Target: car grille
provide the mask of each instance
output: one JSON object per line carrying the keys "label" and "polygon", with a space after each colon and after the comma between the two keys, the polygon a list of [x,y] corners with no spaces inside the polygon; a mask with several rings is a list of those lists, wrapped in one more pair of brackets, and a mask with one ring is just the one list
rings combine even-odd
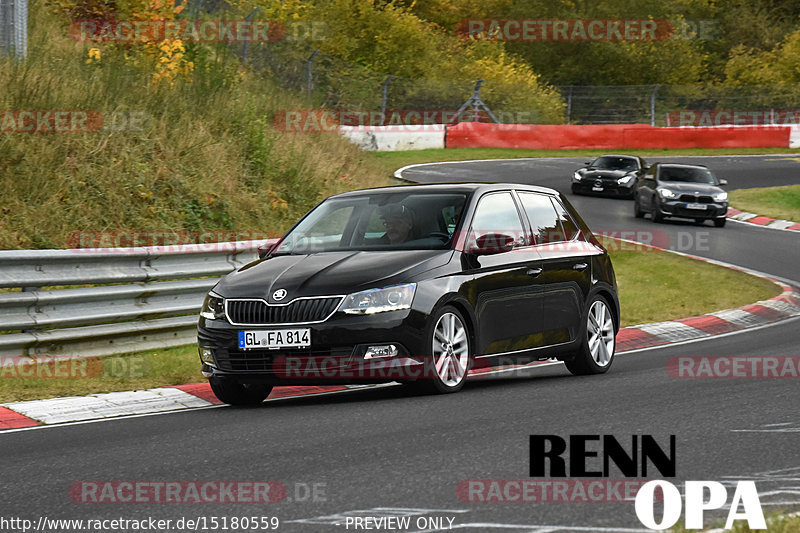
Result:
{"label": "car grille", "polygon": [[713,203],[713,197],[704,195],[702,196],[696,196],[689,194],[682,194],[679,198],[680,201],[691,203],[707,203],[705,204]]}
{"label": "car grille", "polygon": [[297,299],[287,305],[270,305],[262,300],[230,300],[226,302],[228,317],[232,324],[263,325],[319,322],[324,320],[333,313],[343,298],[341,296]]}
{"label": "car grille", "polygon": [[319,373],[316,369],[323,368],[333,370],[337,368],[346,368],[351,361],[353,346],[348,346],[320,351],[301,350],[283,351],[246,350],[215,350],[215,360],[218,368],[223,371],[269,373],[277,377],[294,377],[319,378]]}

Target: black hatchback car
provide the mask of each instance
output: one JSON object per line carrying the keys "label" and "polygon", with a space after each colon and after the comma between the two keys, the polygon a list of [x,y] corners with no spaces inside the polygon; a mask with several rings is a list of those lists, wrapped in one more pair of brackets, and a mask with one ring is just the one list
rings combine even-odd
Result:
{"label": "black hatchback car", "polygon": [[634,214],[638,219],[650,212],[653,222],[661,222],[666,217],[676,217],[693,219],[699,224],[711,219],[716,227],[725,226],[728,207],[728,194],[720,187],[727,185],[727,181],[719,179],[705,166],[693,165],[657,163],[650,167],[636,183],[634,191]]}
{"label": "black hatchback car", "polygon": [[627,198],[631,198],[634,185],[637,179],[648,167],[644,159],[636,156],[624,155],[603,155],[586,164],[586,166],[574,171],[571,182],[571,191],[575,194],[588,194],[607,195]]}
{"label": "black hatchback car", "polygon": [[455,392],[461,388],[470,369],[556,358],[563,360],[572,374],[606,373],[613,360],[620,317],[615,274],[608,254],[564,197],[554,190],[524,185],[468,183],[389,187],[334,195],[316,206],[261,258],[224,277],[205,299],[198,325],[198,344],[203,371],[220,401],[232,404],[260,404],[275,385],[365,383],[398,381],[433,392]]}

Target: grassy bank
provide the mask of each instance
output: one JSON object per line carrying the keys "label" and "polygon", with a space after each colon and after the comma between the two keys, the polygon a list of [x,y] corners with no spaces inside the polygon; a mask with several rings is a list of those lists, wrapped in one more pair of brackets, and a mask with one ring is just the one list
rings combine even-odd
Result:
{"label": "grassy bank", "polygon": [[[680,318],[747,304],[777,295],[781,290],[769,281],[708,263],[654,250],[634,251],[616,241],[608,242],[618,279],[623,326]],[[196,347],[183,347],[122,356],[110,357],[90,362],[83,373],[80,369],[62,378],[51,377],[31,378],[20,376],[9,368],[0,374],[0,402],[149,388],[202,381]],[[710,291],[707,287],[736,287],[736,291],[718,290]]]}
{"label": "grassy bank", "polygon": [[[190,80],[179,77],[172,83],[154,83],[152,70],[126,57],[127,51],[104,48],[102,55],[88,53],[92,44],[70,40],[67,31],[68,21],[41,2],[31,4],[29,55],[24,63],[0,56],[0,105],[4,120],[0,135],[0,249],[66,247],[76,232],[145,232],[282,231],[327,194],[388,182],[377,165],[349,142],[331,133],[286,134],[273,127],[272,116],[280,109],[302,109],[309,104],[240,66],[239,59],[220,46],[191,51],[195,61]],[[9,122],[19,110],[72,110],[102,117],[102,128],[97,120],[87,121],[96,131],[23,132]]]}
{"label": "grassy bank", "polygon": [[754,213],[772,218],[796,221],[800,221],[800,185],[733,190],[729,194],[731,206],[743,211]]}

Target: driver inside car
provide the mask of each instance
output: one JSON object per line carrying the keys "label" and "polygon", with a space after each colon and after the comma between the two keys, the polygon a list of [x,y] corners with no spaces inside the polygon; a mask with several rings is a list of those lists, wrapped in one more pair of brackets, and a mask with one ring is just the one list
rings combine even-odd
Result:
{"label": "driver inside car", "polygon": [[413,239],[414,216],[410,208],[400,204],[394,204],[384,207],[380,215],[386,230],[385,234],[381,239],[383,242],[391,244],[401,244]]}

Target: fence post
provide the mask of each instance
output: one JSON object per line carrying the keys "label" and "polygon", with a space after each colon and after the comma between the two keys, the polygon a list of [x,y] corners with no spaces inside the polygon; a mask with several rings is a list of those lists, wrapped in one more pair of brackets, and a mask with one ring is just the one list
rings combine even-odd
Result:
{"label": "fence post", "polygon": [[393,77],[392,75],[389,75],[385,81],[382,86],[382,92],[381,115],[381,125],[385,120],[386,114],[386,108],[388,96],[388,87]]}
{"label": "fence post", "polygon": [[573,86],[570,85],[569,88],[567,98],[566,120],[566,124],[570,124],[571,122],[572,97],[573,93]]}
{"label": "fence post", "polygon": [[[242,60],[243,64],[247,64],[247,59],[249,39],[245,39],[243,45],[243,55]],[[261,8],[257,8],[250,13],[250,14],[245,17],[245,20],[251,20],[252,17],[261,10]]]}
{"label": "fence post", "polygon": [[655,102],[656,94],[660,85],[656,84],[653,88],[651,93],[650,100],[650,108],[651,122],[651,126],[655,126]]}
{"label": "fence post", "polygon": [[13,54],[19,59],[25,58],[27,54],[27,30],[28,8],[27,0],[0,0],[0,53]]}
{"label": "fence post", "polygon": [[306,90],[309,97],[311,96],[312,88],[312,62],[315,57],[320,51],[316,48],[306,62],[306,78],[307,76],[306,85]]}

